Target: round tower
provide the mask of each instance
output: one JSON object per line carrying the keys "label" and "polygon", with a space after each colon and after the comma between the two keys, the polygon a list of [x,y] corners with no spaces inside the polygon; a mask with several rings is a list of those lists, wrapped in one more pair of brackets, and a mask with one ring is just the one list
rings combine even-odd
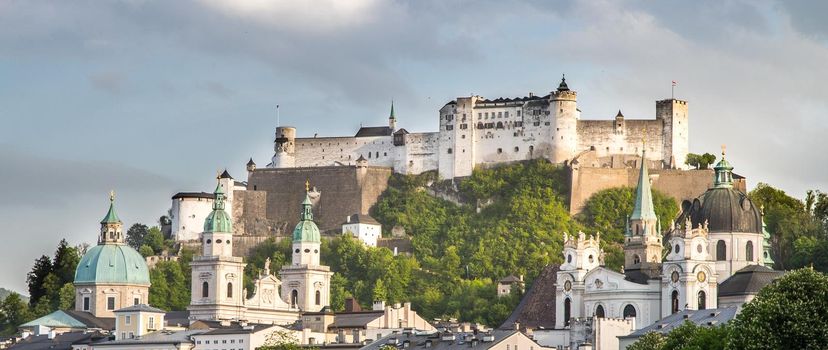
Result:
{"label": "round tower", "polygon": [[552,157],[551,161],[555,163],[561,163],[571,159],[575,156],[577,148],[577,122],[580,116],[577,106],[577,93],[569,89],[564,76],[561,81],[558,88],[550,94],[550,98],[551,132]]}
{"label": "round tower", "polygon": [[276,168],[290,168],[295,166],[295,140],[296,128],[288,126],[281,126],[276,128],[274,147],[275,152],[272,161],[271,167]]}

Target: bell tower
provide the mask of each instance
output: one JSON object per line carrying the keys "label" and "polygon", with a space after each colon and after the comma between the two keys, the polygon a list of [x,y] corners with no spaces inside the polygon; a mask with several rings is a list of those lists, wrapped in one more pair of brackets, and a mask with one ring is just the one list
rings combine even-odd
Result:
{"label": "bell tower", "polygon": [[642,154],[634,209],[628,220],[624,247],[625,257],[624,267],[626,272],[639,271],[648,275],[652,278],[657,278],[661,275],[659,269],[662,257],[662,236],[660,231],[658,219],[655,213],[646,159],[646,150]]}

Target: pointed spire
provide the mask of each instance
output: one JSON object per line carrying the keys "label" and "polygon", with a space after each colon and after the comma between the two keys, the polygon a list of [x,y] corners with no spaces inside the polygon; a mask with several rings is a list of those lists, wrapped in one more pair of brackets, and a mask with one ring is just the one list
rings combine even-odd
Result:
{"label": "pointed spire", "polygon": [[720,161],[716,164],[714,168],[715,172],[714,185],[715,188],[728,188],[733,187],[733,177],[732,173],[733,167],[725,158],[725,153],[726,147],[723,143],[722,148],[722,157]]}
{"label": "pointed spire", "polygon": [[654,207],[652,197],[651,186],[649,180],[649,176],[646,163],[646,150],[642,151],[642,156],[638,184],[636,191],[636,197],[634,210],[629,220],[647,220],[649,219],[656,220],[657,218],[654,211]]}
{"label": "pointed spire", "polygon": [[102,220],[100,223],[102,224],[115,223],[122,223],[115,212],[114,207],[115,194],[114,190],[109,192],[110,198],[110,206],[108,211],[106,215]]}
{"label": "pointed spire", "polygon": [[568,91],[571,89],[569,89],[565,79],[565,74],[562,74],[562,79],[557,90],[560,91]]}
{"label": "pointed spire", "polygon": [[219,210],[224,210],[225,206],[225,194],[222,187],[220,182],[221,176],[217,176],[217,186],[214,192],[215,200],[214,198],[213,209],[214,211]]}
{"label": "pointed spire", "polygon": [[617,113],[616,118],[624,118],[624,116],[621,111],[620,108]]}
{"label": "pointed spire", "polygon": [[394,102],[392,99],[391,103],[391,107],[390,112],[389,119],[396,119],[395,116],[394,106]]}

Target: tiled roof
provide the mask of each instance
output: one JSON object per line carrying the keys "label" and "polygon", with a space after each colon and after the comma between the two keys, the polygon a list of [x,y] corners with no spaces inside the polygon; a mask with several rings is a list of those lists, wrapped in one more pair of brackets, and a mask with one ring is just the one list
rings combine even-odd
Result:
{"label": "tiled roof", "polygon": [[206,335],[211,335],[234,334],[246,334],[258,332],[272,327],[277,327],[276,325],[270,324],[253,324],[253,323],[243,326],[237,323],[233,323],[229,326],[223,326],[219,328],[213,329],[209,331],[201,334]]}
{"label": "tiled roof", "polygon": [[165,314],[168,313],[164,310],[156,308],[146,304],[139,304],[119,309],[114,311],[115,313],[126,312],[132,312],[136,311],[147,312],[161,313]]}
{"label": "tiled roof", "polygon": [[669,333],[673,329],[687,322],[691,322],[700,326],[717,326],[726,323],[734,318],[738,313],[740,309],[736,307],[728,307],[724,308],[699,310],[683,310],[661,319],[648,326],[638,330],[626,336],[618,337],[621,338],[638,338],[649,332],[655,332],[663,334]]}
{"label": "tiled roof", "polygon": [[557,274],[559,270],[559,265],[547,265],[533,282],[531,286],[512,313],[500,327],[500,329],[513,329],[515,321],[519,323],[523,326],[529,328],[546,328],[550,329],[555,327],[555,315],[556,307],[555,302]]}
{"label": "tiled roof", "polygon": [[718,286],[718,297],[729,296],[733,296],[757,294],[761,289],[783,275],[785,271],[777,271],[765,266],[755,265],[749,265],[737,271]]}
{"label": "tiled roof", "polygon": [[392,135],[393,131],[390,127],[386,126],[382,126],[380,127],[361,127],[358,131],[355,137],[367,137],[384,136],[388,136]]}
{"label": "tiled roof", "polygon": [[69,332],[65,333],[59,334],[50,340],[48,335],[31,336],[9,347],[10,350],[41,350],[45,349],[56,350],[68,350],[72,349],[72,344],[88,342],[93,339],[101,339],[105,336],[98,333],[76,332]]}
{"label": "tiled roof", "polygon": [[[520,332],[512,330],[494,330],[488,333],[480,333],[476,334],[470,333],[431,333],[423,334],[415,332],[411,334],[391,334],[361,348],[361,350],[378,350],[387,345],[394,347],[404,347],[404,342],[409,342],[408,349],[426,349],[429,342],[428,350],[448,350],[455,349],[460,350],[477,349],[477,350],[490,348],[507,338]],[[473,346],[472,339],[477,339],[476,345]]]}
{"label": "tiled roof", "polygon": [[102,342],[95,344],[95,348],[100,348],[104,349],[108,346],[137,345],[159,345],[168,344],[172,345],[184,343],[192,343],[191,336],[201,334],[208,332],[208,330],[198,329],[197,330],[175,331],[165,331],[165,330],[153,332],[140,337]]}
{"label": "tiled roof", "polygon": [[173,199],[186,198],[201,198],[214,199],[215,197],[216,196],[212,193],[202,192],[180,192],[175,194],[172,198]]}
{"label": "tiled roof", "polygon": [[378,222],[372,217],[368,215],[362,214],[354,214],[349,217],[350,221],[344,224],[349,224],[360,223],[374,225],[380,225],[380,223]]}
{"label": "tiled roof", "polygon": [[384,311],[359,311],[361,312],[341,313],[335,314],[334,322],[328,328],[364,328],[371,322],[378,319],[384,315]]}

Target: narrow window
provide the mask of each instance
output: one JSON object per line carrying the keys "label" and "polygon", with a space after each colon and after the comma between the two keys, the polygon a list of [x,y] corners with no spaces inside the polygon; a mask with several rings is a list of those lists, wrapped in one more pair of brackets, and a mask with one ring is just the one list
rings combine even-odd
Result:
{"label": "narrow window", "polygon": [[115,310],[115,297],[107,297],[107,310]]}
{"label": "narrow window", "polygon": [[706,309],[706,294],[704,291],[700,291],[698,294],[698,310],[702,310]]}
{"label": "narrow window", "polygon": [[293,307],[297,307],[298,297],[298,291],[294,289],[291,293],[291,306]]}
{"label": "narrow window", "polygon": [[636,316],[636,311],[634,307],[630,304],[626,305],[623,311],[623,317],[626,318],[635,318]]}
{"label": "narrow window", "polygon": [[675,313],[679,311],[679,304],[678,295],[678,291],[674,291],[672,292],[671,301],[671,305],[672,313]]}
{"label": "narrow window", "polygon": [[134,302],[133,305],[139,305],[140,303],[140,298],[136,297],[135,297],[133,301]]}
{"label": "narrow window", "polygon": [[745,248],[746,250],[746,260],[751,261],[755,260],[754,259],[753,245],[752,241],[748,241]]}
{"label": "narrow window", "polygon": [[206,281],[202,283],[202,298],[206,298],[209,297],[209,285]]}
{"label": "narrow window", "polygon": [[571,305],[571,301],[569,298],[565,298],[564,305],[564,327],[569,326],[570,322]]}
{"label": "narrow window", "polygon": [[321,305],[321,293],[318,289],[315,293],[315,304],[317,305]]}
{"label": "narrow window", "polygon": [[227,298],[233,298],[233,287],[232,283],[228,283],[227,286]]}
{"label": "narrow window", "polygon": [[605,317],[605,313],[604,309],[602,305],[598,305],[598,306],[596,309],[595,316],[598,318],[603,318]]}
{"label": "narrow window", "polygon": [[719,261],[725,261],[726,259],[726,244],[724,240],[720,240],[717,242],[716,251],[716,260]]}
{"label": "narrow window", "polygon": [[83,298],[83,311],[89,311],[90,309],[90,297],[86,296],[84,297]]}

